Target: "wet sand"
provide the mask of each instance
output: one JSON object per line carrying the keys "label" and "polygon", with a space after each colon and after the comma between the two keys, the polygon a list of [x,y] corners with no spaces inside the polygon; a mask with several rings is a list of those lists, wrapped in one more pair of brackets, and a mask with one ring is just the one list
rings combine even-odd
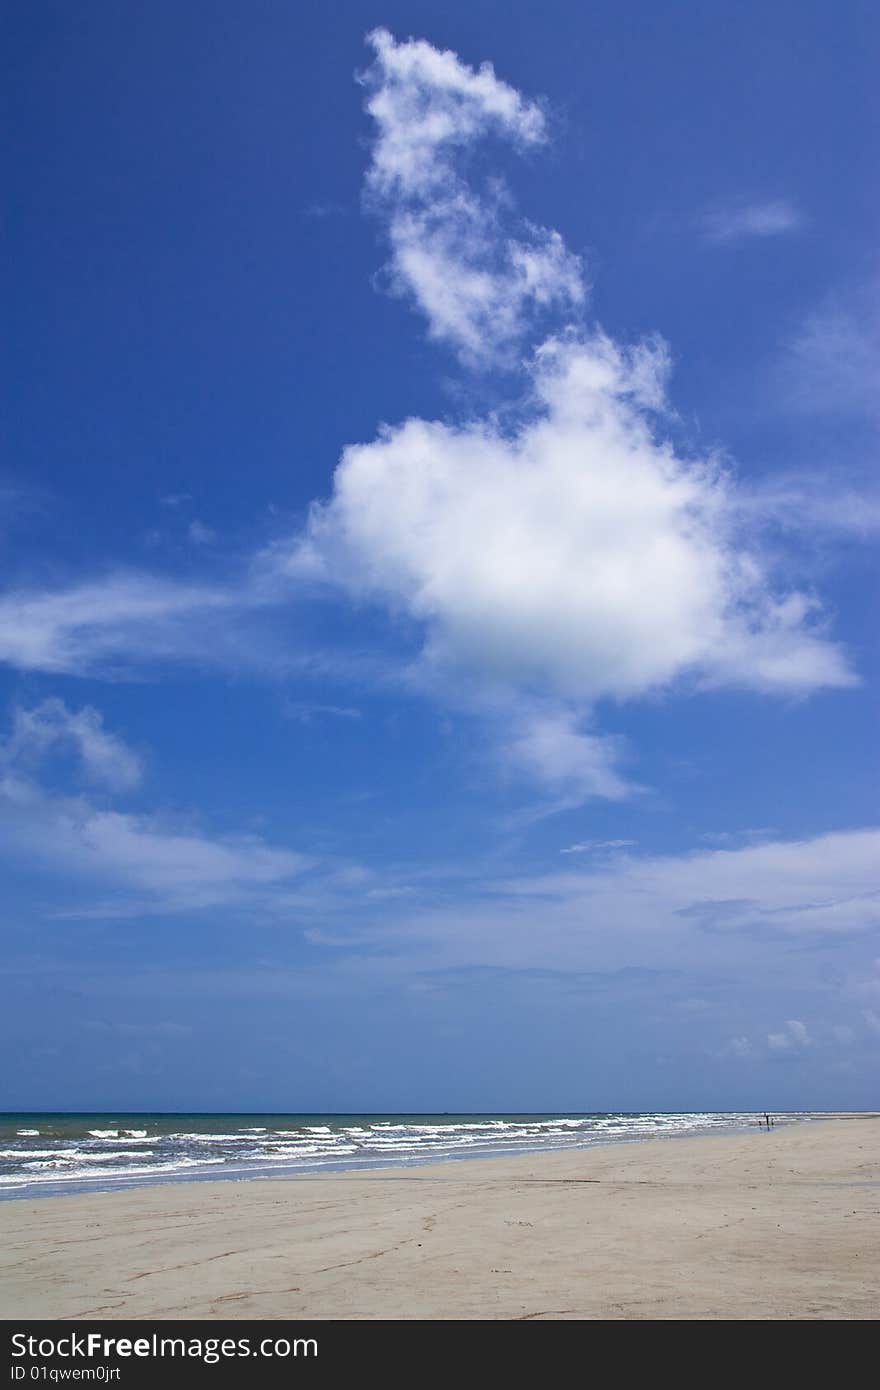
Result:
{"label": "wet sand", "polygon": [[0,1317],[9,1318],[512,1319],[869,1319],[880,1315],[880,1117],[870,1116],[684,1140],[660,1139],[557,1153],[262,1181],[191,1183],[0,1203]]}

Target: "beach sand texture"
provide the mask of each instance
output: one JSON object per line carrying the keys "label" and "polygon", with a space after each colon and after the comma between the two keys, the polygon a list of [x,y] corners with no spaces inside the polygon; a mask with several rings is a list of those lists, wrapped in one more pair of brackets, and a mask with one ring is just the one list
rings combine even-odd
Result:
{"label": "beach sand texture", "polygon": [[663,1139],[551,1154],[265,1181],[194,1183],[0,1204],[0,1316],[7,1318],[511,1319],[870,1319],[880,1314],[880,1117],[871,1116],[685,1140]]}

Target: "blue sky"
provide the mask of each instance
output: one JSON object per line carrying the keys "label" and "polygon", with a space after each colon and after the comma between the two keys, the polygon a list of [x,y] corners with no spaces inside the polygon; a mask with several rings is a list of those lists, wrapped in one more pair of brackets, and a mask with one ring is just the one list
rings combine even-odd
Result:
{"label": "blue sky", "polygon": [[878,328],[876,14],[871,4],[384,4],[48,4],[7,6],[4,49],[13,141],[7,156],[7,427],[2,473],[4,561],[0,605],[0,822],[6,1107],[341,1110],[788,1108],[877,1106],[880,988],[876,705]]}

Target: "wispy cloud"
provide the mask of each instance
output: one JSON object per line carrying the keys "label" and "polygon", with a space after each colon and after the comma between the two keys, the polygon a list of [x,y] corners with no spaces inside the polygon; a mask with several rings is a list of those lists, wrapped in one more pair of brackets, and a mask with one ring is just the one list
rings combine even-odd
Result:
{"label": "wispy cloud", "polygon": [[[40,863],[55,877],[78,884],[87,897],[66,907],[64,915],[106,917],[227,909],[280,917],[315,915],[326,925],[360,922],[353,933],[337,932],[340,950],[380,943],[393,954],[403,941],[416,969],[426,964],[580,968],[637,963],[664,969],[684,954],[699,958],[711,938],[713,957],[723,958],[723,942],[866,936],[880,927],[880,829],[848,830],[799,841],[768,841],[743,847],[664,856],[613,853],[634,846],[626,839],[584,841],[561,852],[596,856],[579,870],[497,880],[474,874],[458,885],[455,907],[446,907],[446,885],[415,873],[378,875],[365,866],[315,858],[248,833],[219,835],[157,812],[126,813],[82,795],[60,794],[40,784],[56,745],[71,745],[85,778],[112,792],[131,791],[140,777],[140,761],[92,707],[72,711],[60,701],[48,700],[30,710],[17,710],[0,753],[0,853],[21,864]],[[846,985],[853,997],[873,1002],[878,990],[877,975]],[[804,1041],[794,1026],[788,1029],[793,1042]]]}
{"label": "wispy cloud", "polygon": [[880,284],[873,282],[861,287],[857,294],[839,294],[830,297],[808,314],[794,329],[779,356],[775,383],[788,407],[807,415],[860,416],[876,421],[880,412]]}
{"label": "wispy cloud", "polygon": [[781,1026],[767,1033],[757,1032],[731,1037],[718,1055],[722,1057],[733,1057],[752,1064],[760,1064],[769,1060],[794,1062],[811,1050],[813,1065],[827,1063],[828,1055],[839,1054],[841,1049],[870,1048],[870,1025],[865,1021],[861,1027],[833,1021],[837,1003],[833,997],[825,1000],[813,999],[823,1011],[817,1027],[811,1020],[810,1027],[802,1019],[790,1018]]}
{"label": "wispy cloud", "polygon": [[211,545],[217,542],[218,537],[216,531],[197,519],[190,522],[187,531],[188,538],[195,545]]}
{"label": "wispy cloud", "polygon": [[28,774],[43,763],[49,755],[58,750],[71,750],[76,756],[87,780],[121,791],[135,787],[141,781],[142,769],[141,759],[117,737],[106,730],[100,712],[90,706],[70,711],[61,699],[51,698],[30,709],[15,708],[10,736],[0,742],[0,768]]}
{"label": "wispy cloud", "polygon": [[808,1046],[811,1041],[806,1025],[802,1021],[793,1019],[787,1021],[783,1030],[769,1034],[767,1038],[768,1047],[778,1052],[804,1048]]}
{"label": "wispy cloud", "polygon": [[161,911],[185,911],[238,903],[297,878],[313,862],[305,855],[268,846],[257,835],[213,836],[170,823],[160,815],[133,814],[108,808],[83,795],[66,795],[45,789],[41,782],[50,754],[59,746],[70,746],[77,755],[85,779],[113,792],[130,791],[140,780],[141,760],[116,736],[105,730],[101,713],[90,707],[71,712],[60,700],[50,699],[30,710],[15,710],[10,736],[0,745],[0,852],[22,863],[35,862],[80,882],[114,889],[114,899],[103,906],[87,906],[84,915],[109,916]]}
{"label": "wispy cloud", "polygon": [[637,841],[629,839],[612,839],[608,840],[594,840],[577,842],[558,851],[562,854],[571,854],[594,853],[631,847],[635,846]]}
{"label": "wispy cloud", "polygon": [[213,614],[241,602],[241,597],[216,588],[187,584],[149,575],[113,575],[104,580],[93,581],[58,590],[10,592],[0,598],[0,660],[25,670],[77,674],[105,664],[161,659],[197,647],[199,626]]}
{"label": "wispy cloud", "polygon": [[51,816],[56,841],[51,852],[54,859],[64,858],[71,870],[90,878],[110,879],[126,890],[153,895],[153,906],[179,912],[235,903],[270,885],[289,882],[311,864],[308,858],[288,850],[273,848],[255,836],[218,838],[196,833],[175,832],[158,818],[127,815],[112,811],[91,810],[82,815],[72,815],[60,806],[53,806]]}
{"label": "wispy cloud", "polygon": [[784,198],[761,201],[742,201],[717,205],[701,214],[700,224],[704,239],[710,244],[729,245],[756,238],[776,237],[800,230],[805,224],[804,214],[792,203]]}
{"label": "wispy cloud", "polygon": [[317,720],[326,719],[361,720],[363,711],[355,707],[316,702],[287,700],[283,703],[283,712],[289,718],[304,724],[311,724]]}
{"label": "wispy cloud", "polygon": [[[392,869],[375,870],[336,855],[319,856],[270,841],[250,831],[216,833],[202,816],[160,810],[118,810],[117,797],[139,787],[142,761],[119,736],[106,729],[101,713],[90,706],[74,711],[55,698],[31,708],[13,710],[9,735],[0,740],[0,859],[19,870],[40,869],[42,915],[57,920],[122,920],[217,911],[258,922],[326,922],[338,917],[350,922],[376,904],[418,897],[418,889]],[[56,753],[73,753],[73,769],[59,768]],[[52,898],[60,894],[64,906],[51,907]]]}
{"label": "wispy cloud", "polygon": [[554,810],[575,807],[592,796],[615,801],[627,797],[634,789],[621,775],[616,766],[619,760],[619,742],[613,738],[592,733],[570,712],[557,708],[541,712],[527,706],[511,720],[504,747],[505,763],[545,788],[554,799]]}
{"label": "wispy cloud", "polygon": [[880,532],[880,491],[875,482],[838,470],[832,475],[804,470],[788,472],[780,471],[738,493],[737,505],[742,515],[754,524],[764,524],[818,539],[867,540]]}
{"label": "wispy cloud", "polygon": [[515,344],[534,316],[555,305],[581,304],[585,293],[578,259],[566,249],[558,233],[522,221],[515,229],[506,225],[509,198],[496,178],[482,197],[469,187],[455,165],[461,150],[490,134],[522,148],[541,146],[548,138],[543,110],[495,76],[491,63],[474,72],[449,51],[440,51],[422,40],[397,43],[385,29],[376,29],[369,37],[376,60],[362,78],[369,91],[367,107],[378,129],[366,186],[372,202],[387,218],[392,252],[392,286],[413,298],[427,317],[431,336],[452,344],[471,365],[496,360]]}
{"label": "wispy cloud", "polygon": [[[734,849],[661,855],[601,854],[576,870],[495,880],[482,878],[461,886],[454,902],[384,903],[382,912],[364,916],[358,924],[335,930],[337,950],[358,962],[378,951],[389,968],[409,972],[484,968],[513,970],[608,971],[633,969],[707,973],[733,981],[741,967],[754,986],[755,955],[791,984],[802,961],[809,981],[816,978],[808,949],[833,941],[870,942],[880,923],[880,829],[870,828]],[[861,994],[858,1002],[876,1007],[875,995]]]}

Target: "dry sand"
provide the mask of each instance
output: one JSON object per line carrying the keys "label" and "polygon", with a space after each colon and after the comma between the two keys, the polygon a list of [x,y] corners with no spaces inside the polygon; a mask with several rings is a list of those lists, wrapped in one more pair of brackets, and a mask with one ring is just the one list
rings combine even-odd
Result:
{"label": "dry sand", "polygon": [[880,1312],[880,1117],[860,1117],[686,1140],[663,1139],[562,1153],[267,1181],[197,1183],[0,1203],[0,1316],[8,1318],[522,1319],[869,1319]]}

